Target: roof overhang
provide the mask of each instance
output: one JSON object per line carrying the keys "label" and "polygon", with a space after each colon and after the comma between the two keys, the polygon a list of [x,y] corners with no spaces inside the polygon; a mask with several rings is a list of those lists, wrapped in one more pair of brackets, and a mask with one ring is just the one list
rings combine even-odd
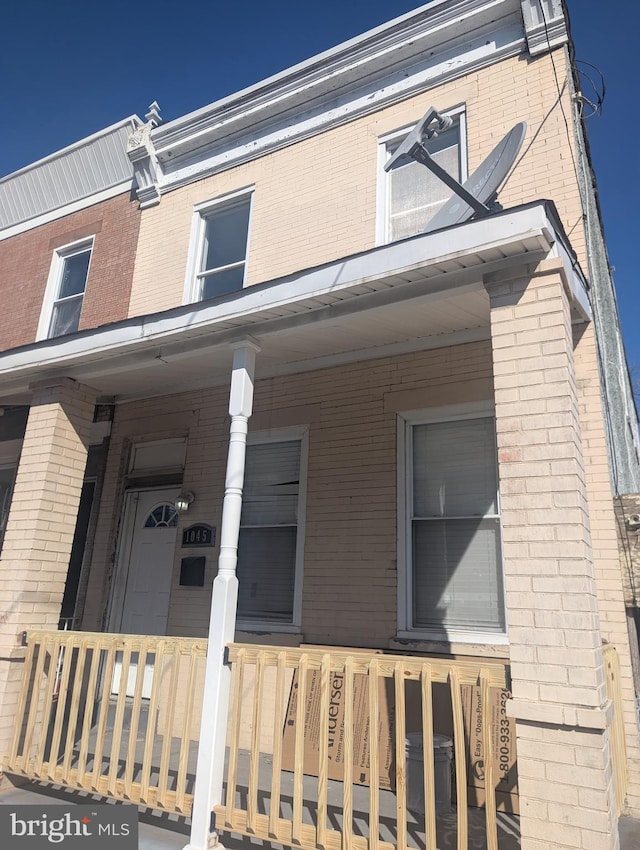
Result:
{"label": "roof overhang", "polygon": [[489,336],[489,305],[483,282],[486,275],[512,267],[530,266],[553,256],[559,260],[576,316],[582,321],[591,317],[586,285],[551,202],[537,202],[433,233],[424,234],[355,255],[267,283],[252,286],[230,296],[186,306],[15,349],[0,354],[0,400],[3,404],[26,402],[32,382],[66,376],[93,386],[104,396],[123,399],[179,392],[188,389],[228,382],[232,344],[250,336],[261,346],[257,369],[258,376],[290,373],[402,351],[436,347]]}

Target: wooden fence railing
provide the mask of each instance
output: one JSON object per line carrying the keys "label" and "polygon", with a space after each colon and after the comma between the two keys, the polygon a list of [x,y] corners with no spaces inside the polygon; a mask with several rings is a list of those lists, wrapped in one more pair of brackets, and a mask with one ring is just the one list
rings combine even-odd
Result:
{"label": "wooden fence railing", "polygon": [[[450,811],[446,813],[446,845],[465,850],[480,827],[487,850],[498,850],[495,789],[507,791],[500,753],[505,727],[496,728],[495,691],[509,687],[506,664],[380,654],[370,651],[233,645],[228,648],[232,674],[224,804],[215,808],[216,828],[308,850],[379,850],[441,844],[442,798],[453,794]],[[207,640],[63,631],[30,631],[22,688],[17,713],[19,719],[4,767],[7,772],[189,816],[192,806]],[[451,782],[448,767],[432,758],[444,730],[452,740]],[[467,789],[471,766],[484,768],[482,799],[471,800]],[[425,755],[418,764],[405,750],[407,736],[415,743],[417,733]],[[477,751],[470,755],[471,737]]]}
{"label": "wooden fence railing", "polygon": [[17,714],[18,720],[9,754],[4,763],[5,771],[187,815],[191,812],[196,752],[192,731],[199,723],[200,707],[193,698],[203,675],[207,640],[64,631],[34,631],[28,633],[28,649]]}
{"label": "wooden fence railing", "polygon": [[[422,833],[417,845],[435,849],[442,792],[442,764],[434,764],[434,708],[452,724],[454,797],[447,825],[454,819],[459,850],[467,850],[469,838],[467,776],[469,734],[480,734],[484,772],[486,850],[498,850],[495,788],[504,777],[494,767],[495,748],[506,729],[490,726],[492,689],[508,688],[506,664],[386,655],[361,650],[341,651],[313,647],[296,649],[231,644],[229,648],[232,678],[225,802],[214,809],[216,828],[307,850],[390,850],[410,846],[409,833]],[[416,775],[406,756],[406,732],[421,733],[424,757]],[[463,710],[463,699],[469,704],[470,692],[463,689],[472,687],[473,717]]]}
{"label": "wooden fence railing", "polygon": [[618,809],[618,813],[623,812],[628,786],[627,761],[626,747],[622,709],[622,694],[620,682],[620,666],[617,651],[612,645],[607,644],[603,648],[604,663],[608,698],[613,702],[613,716],[610,729],[610,736],[612,759]]}

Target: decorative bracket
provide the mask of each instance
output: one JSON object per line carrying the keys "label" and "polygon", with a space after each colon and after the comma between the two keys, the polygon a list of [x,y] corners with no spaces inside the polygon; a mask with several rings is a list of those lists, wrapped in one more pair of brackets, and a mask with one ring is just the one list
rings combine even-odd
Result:
{"label": "decorative bracket", "polygon": [[568,38],[567,23],[564,13],[561,0],[521,0],[521,5],[528,48],[530,55],[534,56],[548,51],[567,42]]}
{"label": "decorative bracket", "polygon": [[151,132],[161,121],[158,104],[155,100],[149,107],[149,111],[145,116],[148,121],[129,136],[127,147],[127,154],[133,165],[136,185],[136,192],[141,209],[158,204],[160,200],[159,180],[160,170],[154,146],[151,137]]}

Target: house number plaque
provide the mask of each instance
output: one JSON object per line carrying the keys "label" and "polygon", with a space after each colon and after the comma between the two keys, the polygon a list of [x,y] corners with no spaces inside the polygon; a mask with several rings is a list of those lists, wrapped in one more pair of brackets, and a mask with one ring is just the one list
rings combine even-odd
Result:
{"label": "house number plaque", "polygon": [[184,529],[182,535],[182,547],[212,547],[215,543],[215,527],[202,523],[192,525]]}

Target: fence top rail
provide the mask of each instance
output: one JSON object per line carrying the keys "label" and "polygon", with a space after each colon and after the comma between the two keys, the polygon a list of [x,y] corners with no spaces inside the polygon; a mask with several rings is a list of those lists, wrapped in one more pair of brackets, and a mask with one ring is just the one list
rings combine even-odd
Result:
{"label": "fence top rail", "polygon": [[27,630],[26,635],[26,645],[55,641],[62,646],[70,647],[83,646],[87,648],[121,650],[129,648],[133,651],[144,651],[153,652],[155,647],[165,654],[191,654],[206,655],[207,645],[207,638],[192,638],[168,636],[126,634],[114,633],[62,630]]}
{"label": "fence top rail", "polygon": [[284,655],[286,668],[298,668],[301,659],[305,656],[308,670],[320,670],[324,656],[330,656],[330,665],[332,673],[342,671],[348,658],[352,659],[353,673],[366,674],[374,662],[378,676],[393,678],[399,661],[406,679],[419,679],[426,665],[429,669],[432,682],[447,682],[453,668],[461,685],[475,685],[485,678],[490,686],[509,688],[509,662],[477,660],[461,660],[420,656],[409,656],[387,653],[382,654],[374,650],[336,648],[328,647],[316,648],[309,646],[295,648],[236,643],[228,645],[228,659],[232,663],[241,659],[248,664],[255,665],[260,657],[264,666],[277,666],[279,656]]}

